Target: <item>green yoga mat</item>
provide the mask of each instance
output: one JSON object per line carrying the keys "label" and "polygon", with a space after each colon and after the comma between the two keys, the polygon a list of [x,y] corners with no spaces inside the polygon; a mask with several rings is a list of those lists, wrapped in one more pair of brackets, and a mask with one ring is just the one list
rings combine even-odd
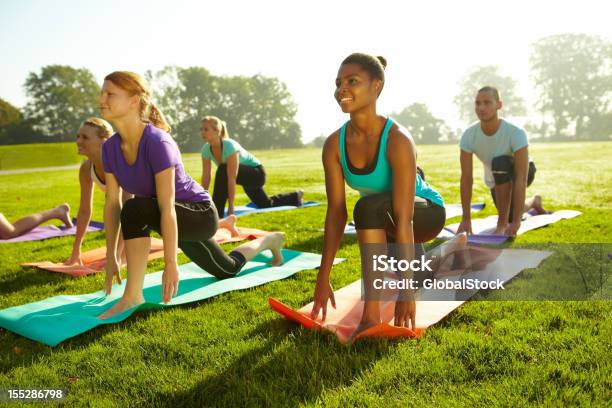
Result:
{"label": "green yoga mat", "polygon": [[[229,291],[249,288],[286,278],[300,271],[317,268],[320,264],[321,255],[283,249],[285,263],[278,267],[270,267],[269,263],[272,257],[268,250],[248,262],[237,277],[220,280],[205,272],[192,262],[180,266],[180,279],[178,295],[165,305],[161,301],[161,283],[162,271],[145,275],[144,288],[145,303],[105,320],[101,320],[96,317],[111,307],[122,296],[125,286],[115,284],[111,295],[105,297],[103,291],[88,294],[72,296],[57,296],[37,302],[9,308],[0,311],[0,326],[15,333],[50,346],[55,346],[67,339],[76,336],[103,324],[117,323],[126,319],[137,309],[155,309],[179,305],[203,300]],[[344,260],[336,259],[335,264]]]}

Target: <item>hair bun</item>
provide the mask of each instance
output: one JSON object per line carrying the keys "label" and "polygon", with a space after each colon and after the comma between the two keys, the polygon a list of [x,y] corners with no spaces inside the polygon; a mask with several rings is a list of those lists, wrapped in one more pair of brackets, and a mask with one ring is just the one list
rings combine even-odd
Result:
{"label": "hair bun", "polygon": [[383,68],[386,68],[387,64],[387,60],[382,56],[377,56],[376,58],[378,59],[381,64],[382,64]]}

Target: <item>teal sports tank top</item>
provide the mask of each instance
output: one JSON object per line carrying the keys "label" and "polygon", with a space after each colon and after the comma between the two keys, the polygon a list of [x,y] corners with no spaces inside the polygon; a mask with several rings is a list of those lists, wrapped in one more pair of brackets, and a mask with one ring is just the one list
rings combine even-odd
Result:
{"label": "teal sports tank top", "polygon": [[[375,160],[372,166],[361,169],[353,167],[348,156],[346,146],[346,128],[349,122],[345,123],[340,130],[339,147],[341,158],[341,164],[345,180],[350,187],[360,192],[361,196],[381,193],[390,192],[392,188],[392,170],[386,158],[387,143],[389,131],[394,122],[391,118],[388,118],[383,129],[380,139]],[[422,198],[427,199],[440,206],[444,207],[444,202],[442,196],[420,177],[417,172],[415,187],[415,195]]]}

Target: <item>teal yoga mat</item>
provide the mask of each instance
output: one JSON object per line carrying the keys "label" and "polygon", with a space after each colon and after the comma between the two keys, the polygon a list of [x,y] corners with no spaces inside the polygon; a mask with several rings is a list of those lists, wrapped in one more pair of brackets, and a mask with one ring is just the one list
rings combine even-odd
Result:
{"label": "teal yoga mat", "polygon": [[[57,296],[36,302],[0,310],[0,326],[8,330],[28,338],[50,346],[55,346],[69,338],[76,336],[103,324],[117,323],[126,319],[137,309],[156,309],[200,301],[230,291],[255,287],[269,282],[286,278],[300,271],[317,268],[320,264],[321,256],[316,254],[284,249],[283,254],[286,263],[278,267],[268,267],[272,256],[268,250],[247,263],[238,277],[220,280],[205,272],[192,262],[180,266],[180,279],[178,295],[167,305],[161,303],[161,283],[162,271],[145,275],[144,290],[145,303],[106,320],[101,320],[96,317],[111,307],[122,296],[125,285],[115,285],[111,295],[105,297],[103,291],[88,294],[72,296]],[[336,259],[335,264],[344,260]]]}

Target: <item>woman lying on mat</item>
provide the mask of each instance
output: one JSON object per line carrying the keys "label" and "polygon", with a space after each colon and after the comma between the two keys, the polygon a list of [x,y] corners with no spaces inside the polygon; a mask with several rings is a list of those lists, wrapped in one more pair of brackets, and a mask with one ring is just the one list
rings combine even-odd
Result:
{"label": "woman lying on mat", "polygon": [[57,219],[63,222],[68,228],[73,226],[70,216],[70,208],[68,204],[64,203],[52,209],[24,217],[12,223],[8,221],[6,217],[0,212],[0,239],[9,239],[18,237],[30,231],[45,222],[53,219]]}
{"label": "woman lying on mat", "polygon": [[260,208],[278,207],[286,205],[301,206],[303,202],[303,190],[288,193],[280,194],[269,197],[265,192],[263,188],[266,176],[265,169],[259,160],[245,149],[236,141],[230,138],[225,122],[214,116],[206,116],[201,123],[201,136],[205,143],[202,149],[202,186],[208,190],[211,179],[211,161],[217,165],[213,195],[213,201],[217,209],[220,218],[224,216],[225,205],[228,201],[228,214],[233,215],[236,184],[243,186],[245,192],[252,202]]}
{"label": "woman lying on mat", "polygon": [[[114,133],[111,125],[103,119],[93,117],[84,121],[77,132],[77,141],[78,153],[87,157],[80,167],[79,173],[80,191],[80,204],[76,222],[77,229],[71,257],[63,263],[66,265],[83,264],[81,257],[81,247],[87,227],[90,221],[93,208],[93,193],[95,184],[102,192],[106,193],[106,180],[102,162],[102,144]],[[229,217],[220,221],[219,226],[230,230],[233,236],[237,234],[235,217]],[[120,263],[123,252],[123,237],[119,233],[117,249],[117,261]],[[122,190],[122,203],[133,197],[133,195]]]}
{"label": "woman lying on mat", "polygon": [[[82,123],[77,133],[76,141],[79,154],[88,157],[80,166],[79,172],[80,194],[80,201],[76,224],[77,230],[71,256],[63,263],[67,265],[84,265],[81,256],[81,246],[90,221],[93,208],[93,193],[95,184],[102,192],[106,191],[106,181],[102,163],[102,144],[114,133],[111,125],[103,119],[92,117]],[[118,261],[123,248],[123,242],[120,235],[117,252]],[[122,203],[133,196],[128,193],[122,191]]]}
{"label": "woman lying on mat", "polygon": [[[102,117],[113,124],[117,132],[102,145],[102,158],[107,188],[104,215],[107,243],[107,260],[114,259],[120,222],[123,235],[127,260],[128,280],[123,297],[109,310],[99,317],[104,319],[143,303],[143,284],[150,244],[149,232],[153,230],[161,234],[164,242],[164,271],[162,277],[162,299],[165,304],[178,292],[179,278],[176,248],[181,248],[185,255],[207,272],[221,279],[234,277],[250,259],[263,250],[270,249],[273,254],[272,265],[283,263],[281,252],[284,239],[284,233],[273,233],[240,246],[228,254],[212,239],[218,227],[217,211],[207,191],[194,181],[185,171],[177,144],[169,134],[170,128],[162,113],[152,102],[148,83],[140,75],[119,70],[106,76],[99,101]],[[111,293],[114,278],[121,282],[118,262],[109,261],[106,265],[105,292]],[[121,188],[136,195],[121,206],[120,194]]]}
{"label": "woman lying on mat", "polygon": [[[360,249],[363,256],[366,244],[394,242],[409,246],[434,239],[445,225],[445,213],[444,202],[440,194],[427,184],[417,172],[415,144],[409,133],[390,118],[377,114],[376,103],[384,84],[385,58],[356,53],[347,57],[341,64],[336,81],[335,97],[343,112],[350,114],[350,120],[328,137],[323,149],[323,161],[328,205],[326,214],[322,261],[317,280],[311,317],[316,319],[320,311],[325,320],[328,301],[335,307],[335,300],[329,277],[335,255],[340,244],[347,219],[345,183],[362,194],[354,209],[354,217]],[[415,327],[415,303],[412,293],[404,294],[406,300],[397,300],[395,308],[395,326]],[[366,300],[360,325],[355,334],[381,322],[379,301]],[[416,245],[417,257],[424,253],[422,245]]]}

